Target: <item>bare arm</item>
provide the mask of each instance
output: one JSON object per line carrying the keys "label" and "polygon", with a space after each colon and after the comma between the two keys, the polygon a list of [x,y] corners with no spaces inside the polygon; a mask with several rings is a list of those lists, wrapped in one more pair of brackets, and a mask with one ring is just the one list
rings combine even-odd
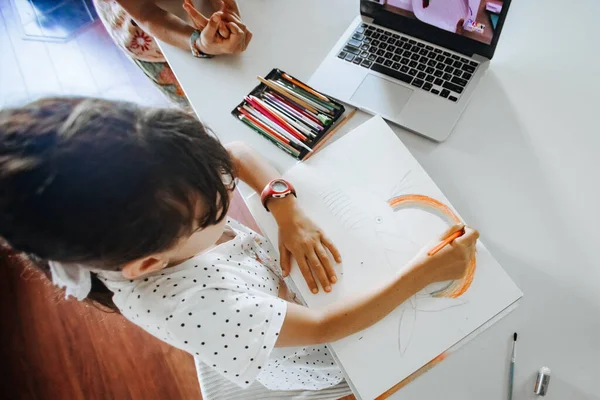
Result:
{"label": "bare arm", "polygon": [[[281,178],[281,174],[270,164],[253,149],[241,142],[234,142],[225,146],[232,157],[238,178],[245,182],[256,192],[260,194],[267,184],[274,179]],[[288,211],[295,206],[297,200],[292,196],[288,196],[282,199],[270,199],[268,205],[271,212],[276,219],[282,219]]]}
{"label": "bare arm", "polygon": [[456,225],[448,230],[430,245],[425,246],[417,256],[390,282],[378,288],[345,299],[321,309],[311,309],[290,303],[275,347],[283,347],[307,345],[333,342],[369,327],[382,319],[411,296],[431,283],[462,278],[466,272],[470,261],[474,255],[478,232],[467,227],[463,236],[457,239],[432,257],[426,254],[432,246],[450,235],[458,229],[462,229],[464,225]]}
{"label": "bare arm", "polygon": [[[268,206],[279,227],[279,249],[282,269],[285,277],[289,274],[291,267],[291,256],[295,258],[308,285],[313,293],[318,293],[317,279],[326,292],[332,291],[332,285],[337,279],[333,264],[329,252],[333,255],[334,260],[339,263],[342,259],[337,249],[321,230],[303,213],[292,195],[281,199],[269,199]],[[260,194],[266,185],[272,180],[282,176],[255,151],[241,142],[235,142],[226,146],[232,158],[237,176]]]}
{"label": "bare arm", "polygon": [[[242,142],[233,142],[225,145],[232,159],[237,176],[240,179],[250,186],[256,193],[261,193],[267,183],[274,179],[280,178],[281,174],[254,150]],[[282,199],[273,199],[274,201],[269,203],[269,208],[275,207],[276,211],[282,201],[290,197]]]}
{"label": "bare arm", "polygon": [[190,37],[196,28],[202,32],[194,44],[197,48],[207,54],[235,54],[244,51],[250,42],[252,34],[239,18],[239,10],[234,0],[221,1],[221,11],[216,12],[207,18],[196,10],[190,0],[186,0],[183,4],[183,8],[188,14],[192,22],[192,26],[185,22],[177,16],[158,7],[153,0],[117,0],[122,7],[127,11],[140,27],[154,37],[169,44],[185,50],[190,50]]}
{"label": "bare arm", "polygon": [[[433,256],[426,255],[429,249],[463,226],[459,225],[451,228],[437,239],[423,249],[402,271],[394,280],[380,287],[336,303],[322,309],[311,309],[290,303],[276,346],[283,347],[317,344],[335,341],[364,329],[378,322],[415,293],[431,283],[461,278],[465,274],[469,261],[474,255],[478,233],[470,228],[465,228],[466,233]],[[280,177],[279,173],[252,149],[239,141],[226,146],[233,160],[237,176],[259,193],[270,180]],[[297,209],[294,198],[289,196],[283,199],[274,199],[269,202],[269,207],[276,219],[284,221]],[[306,263],[302,264],[298,258],[310,252],[301,251],[294,253],[309,287],[313,287],[305,272]],[[280,235],[280,252],[285,252],[281,248],[281,232]],[[304,231],[300,230],[298,234],[302,235]]]}
{"label": "bare arm", "polygon": [[194,28],[173,14],[166,11],[157,6],[153,1],[127,0],[118,0],[119,4],[125,9],[141,28],[154,37],[169,44],[185,50],[190,50],[190,45],[189,39],[194,30]]}
{"label": "bare arm", "polygon": [[320,310],[311,309],[289,302],[286,317],[275,347],[300,346],[333,342],[367,328],[382,319],[411,296],[426,286],[424,277],[419,276],[418,269],[409,268],[407,272],[400,275],[393,281],[380,288],[375,289],[356,297],[344,299]]}

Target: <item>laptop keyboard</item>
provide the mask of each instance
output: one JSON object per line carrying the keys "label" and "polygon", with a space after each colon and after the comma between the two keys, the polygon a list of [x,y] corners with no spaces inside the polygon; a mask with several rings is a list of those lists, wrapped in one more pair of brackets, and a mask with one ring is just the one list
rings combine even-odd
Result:
{"label": "laptop keyboard", "polygon": [[366,24],[360,24],[339,54],[338,58],[391,77],[454,102],[458,101],[465,88],[479,64],[475,61],[451,53],[422,42]]}

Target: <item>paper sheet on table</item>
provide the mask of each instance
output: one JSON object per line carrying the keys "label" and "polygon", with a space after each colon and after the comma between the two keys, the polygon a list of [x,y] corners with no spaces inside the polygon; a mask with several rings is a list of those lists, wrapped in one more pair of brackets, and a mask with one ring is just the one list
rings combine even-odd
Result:
{"label": "paper sheet on table", "polygon": [[[381,117],[374,117],[326,148],[306,162],[297,165],[283,176],[296,186],[300,205],[334,242],[342,254],[343,263],[337,267],[338,282],[328,294],[321,290],[317,295],[310,293],[297,266],[293,268],[291,276],[308,307],[321,307],[349,296],[354,296],[388,281],[425,245],[442,233],[450,222],[421,204],[391,208],[389,200],[417,196],[433,199],[455,211],[443,194]],[[458,297],[435,297],[430,294],[445,288],[449,283],[432,285],[411,298],[376,325],[332,344],[331,347],[361,399],[374,399],[459,342],[516,302],[523,294],[483,245],[479,242],[474,277],[467,291]],[[277,226],[271,216],[258,207],[254,207],[253,213],[267,236],[277,245]]]}

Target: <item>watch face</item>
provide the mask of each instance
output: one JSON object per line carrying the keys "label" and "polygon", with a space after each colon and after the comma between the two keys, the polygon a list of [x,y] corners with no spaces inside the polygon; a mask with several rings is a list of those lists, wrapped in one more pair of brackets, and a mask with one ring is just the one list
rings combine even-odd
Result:
{"label": "watch face", "polygon": [[277,181],[272,184],[272,188],[275,192],[280,193],[285,191],[288,190],[288,186],[285,182],[279,181]]}

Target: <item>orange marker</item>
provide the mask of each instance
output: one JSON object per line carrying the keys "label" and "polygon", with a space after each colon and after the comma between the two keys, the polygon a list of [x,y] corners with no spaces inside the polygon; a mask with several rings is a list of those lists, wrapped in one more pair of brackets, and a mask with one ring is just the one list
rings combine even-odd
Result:
{"label": "orange marker", "polygon": [[447,245],[459,237],[465,234],[465,232],[464,227],[459,230],[455,232],[442,241],[432,249],[428,252],[428,256],[432,256],[439,252],[441,250]]}

